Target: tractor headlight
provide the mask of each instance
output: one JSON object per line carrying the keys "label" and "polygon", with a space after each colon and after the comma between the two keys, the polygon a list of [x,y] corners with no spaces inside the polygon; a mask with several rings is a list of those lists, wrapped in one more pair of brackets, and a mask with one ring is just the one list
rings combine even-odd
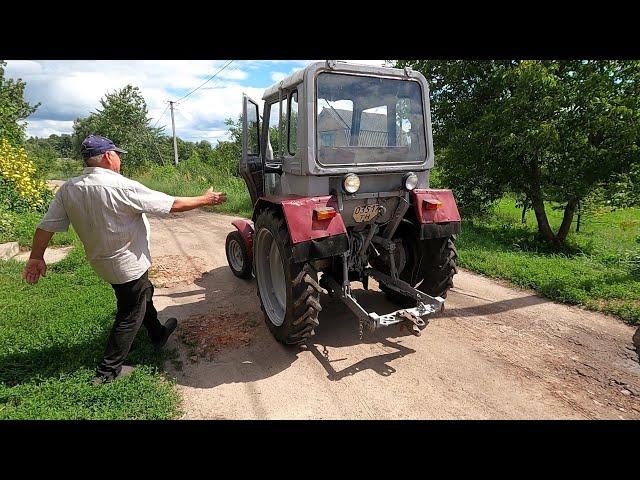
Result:
{"label": "tractor headlight", "polygon": [[418,177],[415,173],[411,172],[410,172],[405,175],[403,180],[404,186],[407,190],[411,191],[411,190],[415,189],[418,183]]}
{"label": "tractor headlight", "polygon": [[343,187],[346,193],[352,194],[358,191],[360,187],[360,180],[358,176],[354,174],[350,173],[345,176],[343,180]]}

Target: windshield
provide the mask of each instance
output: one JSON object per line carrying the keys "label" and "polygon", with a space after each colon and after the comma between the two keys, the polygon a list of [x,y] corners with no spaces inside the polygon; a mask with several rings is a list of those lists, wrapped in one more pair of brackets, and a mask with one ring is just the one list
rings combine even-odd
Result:
{"label": "windshield", "polygon": [[414,81],[340,74],[325,72],[318,75],[316,105],[317,116],[316,131],[317,159],[320,164],[334,166],[342,165],[390,163],[422,163],[426,157],[423,104],[420,85]]}

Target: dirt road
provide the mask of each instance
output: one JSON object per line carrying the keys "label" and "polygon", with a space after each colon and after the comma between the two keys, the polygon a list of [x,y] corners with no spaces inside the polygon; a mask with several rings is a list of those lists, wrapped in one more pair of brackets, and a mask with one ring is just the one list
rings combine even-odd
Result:
{"label": "dirt road", "polygon": [[[271,337],[263,321],[254,281],[243,281],[233,276],[226,263],[224,244],[232,217],[196,211],[165,218],[151,218],[152,232],[153,277],[156,285],[156,303],[162,320],[174,315],[183,322],[170,342],[178,350],[179,359],[167,363],[168,375],[175,378],[183,398],[184,419],[543,419],[586,418],[619,419],[640,418],[640,366],[632,341],[634,329],[611,317],[555,303],[528,292],[511,288],[463,270],[455,278],[455,287],[447,298],[445,312],[433,318],[418,338],[395,326],[358,339],[356,318],[338,301],[323,296],[320,325],[306,347],[286,348]],[[374,291],[355,291],[359,300],[380,314],[395,310],[372,281]]]}

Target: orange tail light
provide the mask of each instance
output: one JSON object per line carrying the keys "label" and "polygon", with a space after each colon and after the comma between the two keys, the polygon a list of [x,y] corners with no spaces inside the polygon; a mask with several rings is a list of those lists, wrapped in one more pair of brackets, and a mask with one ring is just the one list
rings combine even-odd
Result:
{"label": "orange tail light", "polygon": [[317,208],[313,210],[313,214],[316,220],[327,220],[333,218],[337,215],[337,213],[333,207],[324,207],[320,208]]}
{"label": "orange tail light", "polygon": [[426,208],[426,210],[436,210],[443,207],[443,203],[438,200],[432,199],[424,199],[424,204]]}

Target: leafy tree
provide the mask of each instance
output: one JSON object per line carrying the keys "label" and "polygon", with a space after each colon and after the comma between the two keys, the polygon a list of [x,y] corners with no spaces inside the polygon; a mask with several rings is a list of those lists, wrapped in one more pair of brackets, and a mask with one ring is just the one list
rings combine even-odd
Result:
{"label": "leafy tree", "polygon": [[25,147],[29,157],[34,163],[38,173],[41,177],[45,177],[49,169],[55,162],[59,155],[51,142],[44,138],[33,137],[26,140]]}
{"label": "leafy tree", "polygon": [[242,140],[243,136],[242,129],[242,113],[235,122],[230,118],[225,120],[231,139],[228,141],[219,141],[215,149],[215,164],[218,165],[230,174],[239,176],[239,163],[242,153]]}
{"label": "leafy tree", "polygon": [[632,166],[629,172],[617,176],[614,181],[599,190],[599,197],[600,203],[615,208],[619,208],[640,207],[640,163]]}
{"label": "leafy tree", "polygon": [[227,118],[224,123],[228,126],[228,130],[231,137],[231,143],[235,144],[239,150],[239,155],[241,155],[242,147],[242,139],[243,135],[242,128],[242,113],[235,122],[231,118]]}
{"label": "leafy tree", "polygon": [[74,133],[73,138],[74,150],[78,156],[81,143],[89,134],[95,134],[107,137],[112,140],[115,144],[128,151],[125,155],[122,162],[123,170],[127,171],[143,165],[148,162],[160,163],[163,156],[158,145],[161,141],[161,128],[151,128],[146,103],[137,87],[128,85],[123,88],[112,93],[108,93],[99,101],[102,108],[84,118],[79,118],[74,121]]}
{"label": "leafy tree", "polygon": [[5,78],[4,73],[5,61],[0,61],[0,138],[6,138],[13,146],[20,146],[24,144],[25,136],[25,124],[18,123],[25,119],[36,111],[40,104],[32,105],[25,101],[24,96],[24,91],[26,83],[19,79],[15,80]]}
{"label": "leafy tree", "polygon": [[74,156],[73,147],[73,140],[71,135],[67,134],[63,134],[59,136],[55,134],[49,135],[48,141],[55,150],[59,157],[64,158],[70,158]]}
{"label": "leafy tree", "polygon": [[[512,192],[535,211],[539,233],[548,241],[563,245],[579,202],[599,188],[606,188],[636,171],[640,162],[640,61],[441,61],[405,60],[397,62],[398,67],[410,66],[424,74],[430,85],[434,143],[439,150],[439,167],[442,180],[454,189],[462,207],[473,213],[481,212],[507,192]],[[563,222],[556,233],[548,222],[544,201],[560,202],[564,210]]]}

